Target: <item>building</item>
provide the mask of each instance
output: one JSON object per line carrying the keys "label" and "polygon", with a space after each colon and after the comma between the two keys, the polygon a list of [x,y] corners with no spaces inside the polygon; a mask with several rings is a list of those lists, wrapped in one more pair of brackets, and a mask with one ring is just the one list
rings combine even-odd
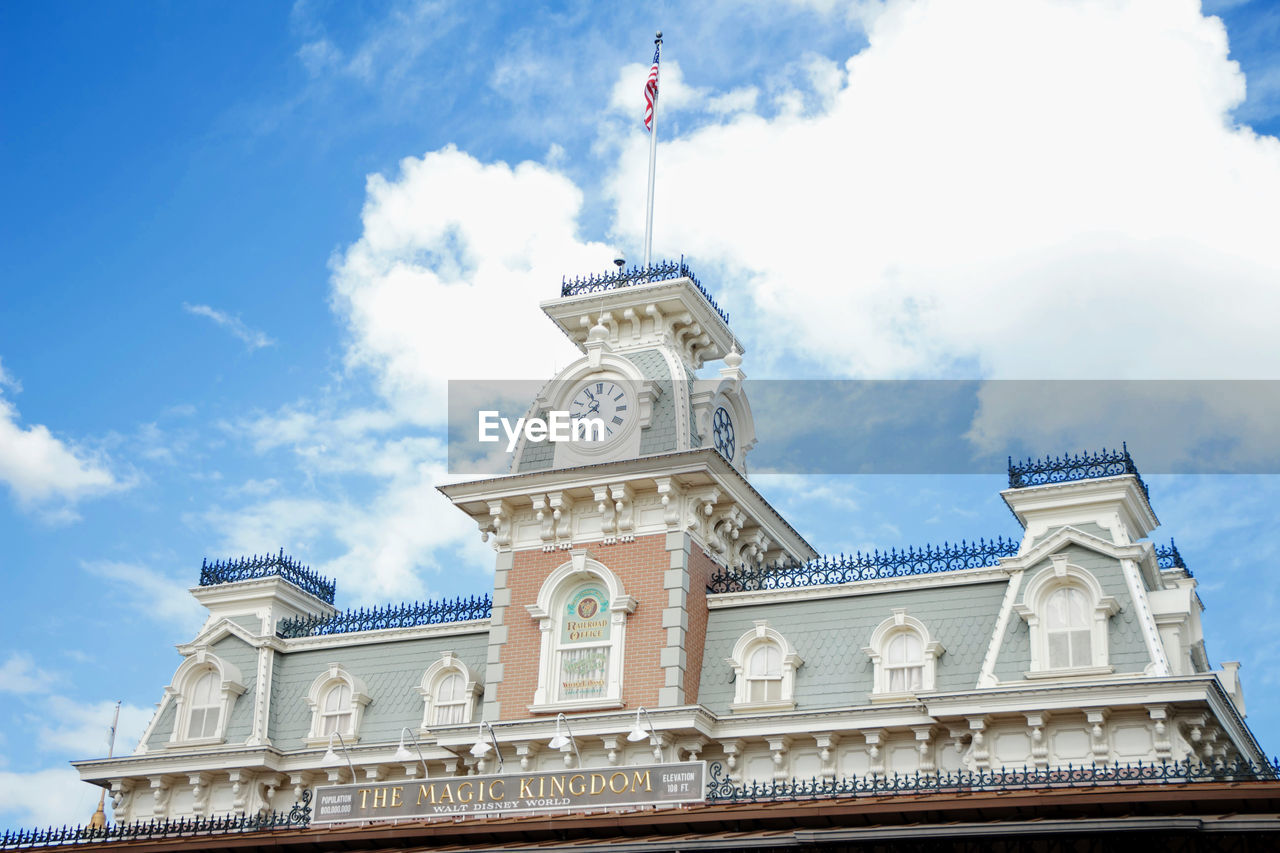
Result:
{"label": "building", "polygon": [[[817,791],[841,791],[855,779],[890,792],[951,774],[1001,787],[1014,767],[1036,779],[1068,766],[1100,782],[1118,780],[1116,765],[1164,766],[1160,798],[1130,787],[1098,796],[1174,803],[1160,820],[1211,799],[1199,778],[1242,766],[1264,781],[1272,771],[1246,722],[1236,663],[1213,668],[1204,646],[1197,583],[1173,547],[1159,548],[1148,538],[1158,524],[1146,487],[1127,452],[1012,466],[1004,499],[1026,531],[1021,539],[844,558],[822,558],[750,484],[748,458],[756,440],[742,369],[744,348],[711,298],[681,262],[576,281],[541,307],[583,354],[545,386],[529,413],[547,419],[558,410],[601,417],[607,433],[598,441],[520,440],[508,475],[441,487],[495,549],[494,587],[470,599],[337,612],[334,585],[283,555],[205,564],[192,594],[209,610],[204,627],[187,644],[140,745],[132,755],[76,762],[81,778],[109,789],[116,825],[290,811],[318,786],[355,784],[377,796],[431,782],[451,806],[469,777],[590,770],[606,780],[631,768],[708,761],[697,794],[771,790],[750,799],[795,800],[797,779]],[[1252,803],[1202,807],[1210,812],[1276,810],[1275,781]],[[508,807],[490,802],[473,821],[516,827]],[[956,821],[966,804],[935,790],[949,805],[930,820]],[[624,819],[659,833],[648,811]],[[697,379],[697,369],[717,362],[718,378]],[[576,800],[555,819],[575,821]]]}

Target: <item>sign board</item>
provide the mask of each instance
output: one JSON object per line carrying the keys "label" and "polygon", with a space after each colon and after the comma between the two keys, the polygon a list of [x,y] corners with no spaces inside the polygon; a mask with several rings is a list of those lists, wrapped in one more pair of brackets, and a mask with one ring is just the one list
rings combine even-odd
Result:
{"label": "sign board", "polygon": [[438,816],[485,815],[564,811],[704,802],[706,789],[706,762],[700,761],[653,765],[618,766],[537,772],[444,777],[360,785],[317,786],[312,824],[382,820]]}

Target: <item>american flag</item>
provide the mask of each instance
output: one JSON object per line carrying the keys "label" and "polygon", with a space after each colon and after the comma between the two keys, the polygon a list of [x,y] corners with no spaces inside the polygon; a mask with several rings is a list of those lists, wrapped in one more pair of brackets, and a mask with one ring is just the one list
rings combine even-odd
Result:
{"label": "american flag", "polygon": [[652,132],[652,124],[656,99],[658,91],[658,71],[660,47],[656,45],[653,63],[645,87],[645,104],[644,123],[646,130]]}

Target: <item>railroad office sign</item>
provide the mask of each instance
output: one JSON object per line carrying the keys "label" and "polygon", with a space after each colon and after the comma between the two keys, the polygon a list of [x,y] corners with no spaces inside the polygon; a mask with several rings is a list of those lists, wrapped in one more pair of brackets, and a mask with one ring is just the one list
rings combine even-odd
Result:
{"label": "railroad office sign", "polygon": [[706,762],[698,761],[656,765],[618,766],[556,771],[429,778],[375,784],[318,786],[312,824],[398,819],[420,817],[550,812],[704,802],[706,787]]}

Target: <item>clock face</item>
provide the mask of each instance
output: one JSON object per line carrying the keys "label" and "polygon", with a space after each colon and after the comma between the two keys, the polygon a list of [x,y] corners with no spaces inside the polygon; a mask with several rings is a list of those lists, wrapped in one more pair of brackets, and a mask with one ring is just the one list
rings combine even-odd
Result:
{"label": "clock face", "polygon": [[734,428],[731,416],[724,407],[719,407],[714,414],[712,422],[714,443],[715,448],[723,454],[729,461],[733,460],[736,447]]}
{"label": "clock face", "polygon": [[607,442],[619,434],[629,422],[633,413],[633,404],[624,386],[610,380],[600,380],[590,382],[581,387],[570,403],[569,410],[570,418],[575,421],[585,419],[597,419],[603,424],[603,431],[588,431],[587,435],[599,442]]}

